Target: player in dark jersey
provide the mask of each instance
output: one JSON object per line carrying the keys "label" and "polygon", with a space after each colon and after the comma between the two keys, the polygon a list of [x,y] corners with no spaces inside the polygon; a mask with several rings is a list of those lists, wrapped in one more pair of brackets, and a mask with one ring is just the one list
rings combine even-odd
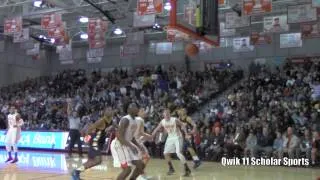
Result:
{"label": "player in dark jersey", "polygon": [[88,160],[80,167],[72,171],[72,179],[75,180],[80,180],[80,173],[88,169],[98,165],[101,164],[102,160],[102,152],[101,152],[105,143],[106,135],[106,129],[112,125],[112,120],[114,115],[114,111],[110,108],[106,108],[105,110],[102,118],[94,123],[94,124],[90,125],[87,130],[87,134],[84,139],[85,142],[89,144],[88,156]]}
{"label": "player in dark jersey", "polygon": [[186,125],[187,133],[183,133],[184,143],[184,149],[188,150],[193,160],[194,164],[193,168],[195,169],[199,167],[201,164],[201,162],[193,147],[193,134],[195,134],[197,130],[197,128],[196,124],[192,121],[191,117],[187,115],[187,113],[186,109],[182,108],[182,109],[177,110],[177,114],[179,118],[180,121]]}

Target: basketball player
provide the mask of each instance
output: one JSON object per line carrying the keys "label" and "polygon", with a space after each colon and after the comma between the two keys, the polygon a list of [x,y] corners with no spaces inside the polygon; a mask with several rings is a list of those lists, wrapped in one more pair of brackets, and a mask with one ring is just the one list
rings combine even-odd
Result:
{"label": "basketball player", "polygon": [[[6,149],[8,153],[8,159],[4,162],[8,163],[7,162],[15,163],[18,162],[18,150],[17,145],[20,138],[21,132],[21,127],[23,126],[24,122],[21,118],[20,114],[18,114],[16,108],[12,106],[10,109],[10,113],[8,116],[8,131],[7,131],[5,140],[6,144]],[[11,155],[12,149],[12,147],[15,154],[14,160],[12,157],[12,153]]]}
{"label": "basketball player", "polygon": [[[137,126],[137,130],[135,134],[135,138],[136,140],[144,150],[143,154],[141,154],[141,156],[145,166],[144,168],[145,168],[147,164],[150,159],[150,156],[147,149],[144,144],[144,141],[147,139],[152,139],[152,136],[146,133],[145,134],[144,127],[144,120],[146,116],[146,113],[144,109],[142,108],[139,110],[138,117],[136,117]],[[140,177],[143,179],[150,179],[150,177],[147,177],[144,171],[143,173]]]}
{"label": "basketball player", "polygon": [[191,117],[187,115],[187,113],[186,109],[183,108],[178,111],[178,116],[180,121],[186,125],[187,134],[183,133],[184,141],[184,148],[187,149],[191,156],[193,160],[194,164],[193,168],[195,168],[195,169],[200,166],[201,162],[193,147],[192,143],[193,139],[193,134],[196,133],[197,129],[197,128],[196,124],[192,121]]}
{"label": "basketball player", "polygon": [[[120,120],[117,136],[111,143],[111,150],[114,162],[114,166],[122,168],[122,172],[118,175],[117,180],[125,180],[130,175],[131,171],[131,166],[135,165],[136,166],[134,170],[131,175],[130,180],[136,180],[138,176],[142,174],[145,166],[142,160],[141,153],[144,153],[144,150],[134,137],[137,129],[137,123],[135,119],[137,115],[139,110],[136,104],[130,103],[127,109],[128,115],[124,116]],[[139,150],[141,152],[139,156]]]}
{"label": "basketball player", "polygon": [[175,117],[171,117],[170,110],[166,109],[163,114],[164,117],[153,132],[152,134],[153,138],[157,132],[158,131],[163,127],[164,128],[168,135],[168,136],[165,143],[164,152],[163,151],[166,160],[167,160],[169,167],[168,175],[172,175],[175,171],[172,164],[170,154],[175,153],[176,153],[181,162],[184,166],[185,173],[184,176],[188,176],[192,173],[188,166],[186,162],[186,160],[183,154],[182,155],[182,150],[183,140],[180,128],[184,130],[185,130],[184,124],[176,118]]}
{"label": "basketball player", "polygon": [[80,180],[80,173],[88,169],[98,165],[101,164],[102,160],[102,154],[101,152],[105,143],[106,135],[106,129],[112,125],[112,119],[114,115],[114,111],[110,108],[106,108],[105,110],[102,118],[94,123],[95,124],[89,125],[89,126],[87,130],[87,134],[85,137],[84,141],[88,143],[89,144],[88,159],[82,166],[77,169],[73,170],[72,175],[73,180]]}

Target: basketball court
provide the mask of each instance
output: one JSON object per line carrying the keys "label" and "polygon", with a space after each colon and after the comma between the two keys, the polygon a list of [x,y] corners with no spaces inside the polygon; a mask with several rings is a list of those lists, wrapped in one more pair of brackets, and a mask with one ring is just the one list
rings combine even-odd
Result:
{"label": "basketball court", "polygon": [[[255,167],[236,166],[230,167],[225,167],[218,163],[208,162],[204,162],[202,166],[192,172],[192,176],[186,178],[181,176],[180,165],[178,161],[174,161],[174,165],[176,169],[176,174],[171,176],[166,176],[167,169],[167,165],[164,160],[158,159],[151,159],[150,163],[147,168],[148,174],[158,180],[174,180],[181,179],[204,180],[255,180],[259,179],[278,180],[299,180],[303,179],[308,180],[316,179],[320,174],[319,169],[310,168],[280,167],[265,167],[261,166]],[[70,159],[66,159],[64,154],[60,153],[42,152],[37,152],[25,151],[20,153],[20,160],[18,164],[7,164],[3,163],[6,157],[6,153],[3,151],[0,152],[0,180],[7,180],[70,180],[70,171],[74,168],[80,165],[82,161],[84,162],[87,158],[80,159],[76,157]],[[110,180],[115,179],[120,169],[113,168],[112,163],[112,158],[104,156],[103,164],[86,171],[81,178],[88,180]]]}

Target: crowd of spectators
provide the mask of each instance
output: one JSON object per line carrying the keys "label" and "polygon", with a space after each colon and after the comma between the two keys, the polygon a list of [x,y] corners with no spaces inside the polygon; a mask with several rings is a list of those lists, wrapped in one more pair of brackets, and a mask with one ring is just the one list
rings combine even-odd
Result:
{"label": "crowd of spectators", "polygon": [[133,70],[115,69],[111,72],[104,73],[100,71],[96,71],[89,73],[83,70],[68,70],[51,77],[42,77],[35,79],[29,79],[23,82],[5,87],[1,89],[0,100],[0,125],[3,130],[6,126],[6,116],[10,105],[16,106],[25,121],[24,130],[68,130],[68,123],[66,110],[67,106],[67,99],[71,98],[73,106],[81,118],[84,125],[97,120],[103,108],[107,106],[111,106],[118,110],[118,117],[124,114],[122,106],[127,99],[137,102],[141,107],[145,107],[152,122],[148,123],[150,127],[161,118],[159,113],[163,108],[181,106],[185,107],[191,112],[195,110],[213,95],[221,91],[235,81],[242,77],[242,72],[231,70],[230,68],[222,70],[211,70],[191,72],[181,71],[172,66],[166,70],[160,67],[153,68],[145,66],[137,68]]}
{"label": "crowd of spectators", "polygon": [[195,144],[203,159],[218,161],[222,156],[232,157],[236,156],[255,157],[270,157],[281,158],[285,156],[292,158],[308,158],[311,164],[315,164],[320,150],[320,77],[320,63],[307,62],[308,63],[298,64],[287,63],[282,69],[278,68],[272,71],[265,66],[256,65],[260,69],[253,72],[243,81],[229,94],[217,101],[206,107],[205,111],[200,114],[198,123],[201,141]]}

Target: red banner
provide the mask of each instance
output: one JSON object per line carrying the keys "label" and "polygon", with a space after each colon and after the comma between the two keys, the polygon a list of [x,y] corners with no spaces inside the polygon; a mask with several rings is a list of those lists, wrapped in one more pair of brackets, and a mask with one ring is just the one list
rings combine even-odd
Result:
{"label": "red banner", "polygon": [[260,45],[271,44],[272,40],[272,36],[269,34],[264,33],[252,32],[250,38],[250,44],[253,45]]}
{"label": "red banner", "polygon": [[19,32],[23,31],[22,30],[22,18],[21,16],[19,17],[5,19],[4,24],[4,34],[11,34]]}
{"label": "red banner", "polygon": [[272,0],[243,0],[243,9],[244,15],[249,15],[265,13],[270,13],[272,10]]}
{"label": "red banner", "polygon": [[139,16],[141,16],[151,14],[155,14],[162,13],[163,9],[163,0],[138,0],[137,3],[137,12]]}
{"label": "red banner", "polygon": [[65,37],[66,34],[65,29],[65,24],[66,23],[62,24],[59,26],[55,28],[48,29],[48,37],[56,39],[60,39]]}
{"label": "red banner", "polygon": [[105,45],[105,35],[107,31],[108,25],[107,21],[104,21],[98,18],[96,19],[89,19],[87,33],[88,31],[88,36],[89,48],[103,48]]}
{"label": "red banner", "polygon": [[310,38],[315,38],[320,37],[320,23],[318,22],[313,22],[315,23],[301,24],[301,38],[305,39]]}
{"label": "red banner", "polygon": [[47,14],[42,17],[41,22],[41,28],[45,29],[48,30],[46,29],[51,29],[61,26],[63,24],[61,14],[58,14],[54,13],[52,14]]}

